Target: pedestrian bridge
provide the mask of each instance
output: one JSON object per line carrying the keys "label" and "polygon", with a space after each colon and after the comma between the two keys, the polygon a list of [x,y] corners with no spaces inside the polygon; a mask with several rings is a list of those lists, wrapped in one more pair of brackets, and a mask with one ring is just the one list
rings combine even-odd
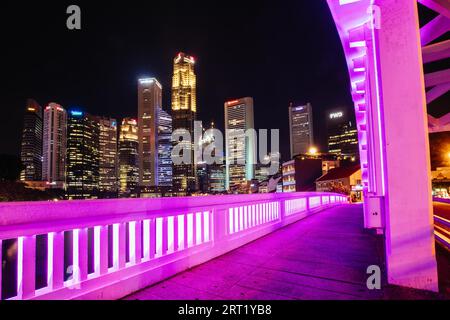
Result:
{"label": "pedestrian bridge", "polygon": [[192,267],[217,257],[319,211],[346,203],[347,198],[341,195],[325,193],[295,193],[291,194],[272,194],[146,199],[129,199],[7,203],[0,205],[0,243],[4,242],[4,274],[0,274],[3,299],[115,299],[123,297]]}
{"label": "pedestrian bridge", "polygon": [[[331,207],[263,237],[215,259],[126,297],[127,300],[187,300],[191,299],[264,300],[303,300],[330,299],[334,300],[383,299],[431,299],[440,297],[433,293],[393,286],[386,284],[384,257],[383,238],[363,229],[363,218],[362,205],[344,204]],[[381,290],[369,290],[367,286],[367,266],[380,266],[382,271]],[[447,285],[444,272],[450,268],[448,256],[438,256],[438,266],[442,280],[441,286],[444,293]]]}
{"label": "pedestrian bridge", "polygon": [[[437,298],[437,294],[387,285],[386,277],[384,237],[364,228],[363,205],[347,204],[347,197],[326,193],[271,194],[177,198],[7,203],[0,205],[0,241],[3,245],[3,272],[0,276],[3,300],[30,299],[197,299],[362,299]],[[447,254],[437,258],[442,292],[446,293],[450,262]],[[369,266],[380,266],[382,290],[368,290],[367,283]],[[437,223],[445,222],[450,209],[450,204],[439,204]],[[442,224],[436,228],[437,241],[441,243],[448,233],[448,225]]]}

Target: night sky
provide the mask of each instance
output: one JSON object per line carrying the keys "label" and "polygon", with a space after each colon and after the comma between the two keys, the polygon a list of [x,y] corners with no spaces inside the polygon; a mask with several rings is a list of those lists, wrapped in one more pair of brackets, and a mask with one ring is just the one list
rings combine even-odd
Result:
{"label": "night sky", "polygon": [[[58,102],[66,108],[79,107],[92,114],[116,117],[137,116],[137,78],[145,76],[155,77],[163,84],[163,109],[170,110],[170,92],[173,57],[182,50],[196,58],[198,118],[207,123],[214,119],[219,129],[223,127],[223,105],[225,101],[250,95],[255,101],[255,128],[281,129],[281,150],[284,160],[289,156],[288,108],[289,102],[296,104],[312,103],[315,121],[315,133],[318,146],[324,151],[326,143],[325,117],[326,111],[342,106],[352,107],[348,84],[348,76],[339,38],[325,1],[281,1],[164,1],[91,1],[66,2],[30,1],[2,1],[0,5],[0,77],[1,98],[0,153],[18,154],[24,107],[26,98],[34,98],[42,105],[51,102]],[[66,7],[71,4],[80,5],[82,12],[82,31],[71,31],[66,28]]]}

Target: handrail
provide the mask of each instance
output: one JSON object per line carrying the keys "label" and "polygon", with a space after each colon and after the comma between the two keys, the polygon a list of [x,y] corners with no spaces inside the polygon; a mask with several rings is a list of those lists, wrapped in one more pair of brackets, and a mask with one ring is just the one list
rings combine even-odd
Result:
{"label": "handrail", "polygon": [[[439,243],[448,250],[450,251],[450,232],[447,230],[439,226],[440,225],[450,228],[450,220],[435,214],[434,217],[434,222],[436,223],[435,228],[436,230],[434,232],[436,240]],[[439,198],[437,197],[433,197],[433,201],[436,202],[441,203],[450,204],[450,199]]]}
{"label": "handrail", "polygon": [[[146,199],[129,199],[41,202],[0,203],[0,240],[17,239],[17,291],[13,299],[108,299],[119,298],[188,268],[207,261],[325,208],[347,202],[347,198],[337,193],[293,193]],[[38,252],[36,239],[39,234],[46,237],[47,276],[46,286],[36,291],[36,259]],[[64,278],[65,270],[64,256],[69,252],[71,256],[72,278],[68,280]],[[70,246],[64,241],[68,236],[71,240]],[[3,281],[0,269],[0,288]]]}

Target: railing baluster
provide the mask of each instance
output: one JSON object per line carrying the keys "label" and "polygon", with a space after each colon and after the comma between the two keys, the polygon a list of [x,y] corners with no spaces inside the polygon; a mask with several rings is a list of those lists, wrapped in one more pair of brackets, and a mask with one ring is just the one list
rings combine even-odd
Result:
{"label": "railing baluster", "polygon": [[177,218],[177,235],[178,239],[177,250],[183,250],[185,247],[186,242],[185,237],[185,216],[183,215],[178,215]]}
{"label": "railing baluster", "polygon": [[189,237],[188,222],[188,218],[189,214],[185,214],[184,217],[183,222],[184,220],[184,249],[190,248],[189,247]]}
{"label": "railing baluster", "polygon": [[164,255],[168,254],[169,233],[168,226],[168,217],[164,217],[162,221],[162,255]]}
{"label": "railing baluster", "polygon": [[236,233],[240,231],[239,226],[239,209],[240,208],[236,207],[234,209],[234,232]]}
{"label": "railing baluster", "polygon": [[64,283],[64,232],[52,232],[48,234],[48,238],[47,273],[47,284],[50,289],[55,290],[63,287]]}
{"label": "railing baluster", "polygon": [[244,209],[244,230],[247,230],[248,226],[248,215],[247,206],[248,205],[244,206],[243,211]]}
{"label": "railing baluster", "polygon": [[155,221],[155,232],[156,230],[155,241],[156,249],[155,253],[155,257],[159,257],[163,255],[163,218],[156,218]]}
{"label": "railing baluster", "polygon": [[233,208],[229,208],[228,211],[227,210],[229,220],[228,221],[228,232],[229,234],[233,234],[234,232],[234,215]]}
{"label": "railing baluster", "polygon": [[108,273],[108,226],[98,226],[94,228],[94,246],[95,274],[98,275],[102,275]]}
{"label": "railing baluster", "polygon": [[172,251],[175,252],[178,250],[178,216],[175,215],[172,219],[173,227],[172,234],[173,232],[172,245]]}
{"label": "railing baluster", "polygon": [[113,225],[113,235],[114,251],[113,249],[114,255],[114,266],[115,270],[119,270],[124,268],[126,264],[126,223],[117,223]]}
{"label": "railing baluster", "polygon": [[147,219],[142,221],[143,225],[143,249],[142,247],[143,253],[143,259],[145,260],[149,260],[150,258],[150,220]]}
{"label": "railing baluster", "polygon": [[74,282],[79,282],[83,281],[87,279],[88,269],[88,231],[86,227],[85,228],[73,230],[73,276]]}
{"label": "railing baluster", "polygon": [[197,245],[201,244],[201,233],[202,229],[201,222],[201,217],[198,211],[194,215],[194,226],[193,230],[194,240],[194,244]]}
{"label": "railing baluster", "polygon": [[205,242],[209,242],[210,240],[211,231],[210,218],[211,214],[209,211],[203,213],[203,226],[204,224],[203,233],[204,236],[203,241]]}
{"label": "railing baluster", "polygon": [[24,236],[18,238],[18,251],[17,266],[18,270],[17,275],[17,296],[22,299],[27,299],[33,297],[35,294],[35,286],[36,252],[36,236],[34,235],[32,236]]}
{"label": "railing baluster", "polygon": [[150,234],[149,232],[150,238],[150,247],[149,257],[150,259],[154,259],[155,258],[156,248],[156,223],[155,218],[152,218],[150,221]]}

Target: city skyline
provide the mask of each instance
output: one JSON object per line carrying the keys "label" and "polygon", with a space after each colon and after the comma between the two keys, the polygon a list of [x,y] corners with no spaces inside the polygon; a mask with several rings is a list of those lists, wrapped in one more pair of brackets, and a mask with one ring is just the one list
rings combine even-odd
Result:
{"label": "city skyline", "polygon": [[[450,57],[450,0],[423,0],[225,1],[105,3],[80,1],[75,4],[59,3],[52,6],[34,2],[29,5],[6,0],[0,61],[3,114],[0,145],[0,300],[171,300],[179,305],[165,308],[165,314],[183,316],[277,316],[277,300],[450,300],[450,72],[446,63]],[[208,307],[208,300],[223,300],[222,308]],[[195,307],[189,300],[205,302]]]}
{"label": "city skyline", "polygon": [[[276,108],[284,113],[291,100],[303,103],[310,101],[319,111],[331,105],[353,105],[347,91],[347,79],[338,70],[345,71],[344,58],[340,66],[330,61],[331,52],[339,53],[340,45],[338,37],[321,29],[333,30],[334,26],[320,15],[324,12],[329,15],[325,4],[289,4],[285,7],[261,2],[256,9],[246,3],[239,6],[243,13],[249,13],[255,10],[264,18],[256,20],[243,21],[241,26],[222,26],[221,19],[232,13],[232,8],[223,8],[223,13],[213,13],[211,5],[204,7],[197,5],[175,9],[171,14],[177,22],[173,27],[163,23],[158,27],[159,18],[151,23],[152,35],[161,45],[157,47],[149,44],[139,36],[148,26],[140,19],[141,13],[146,11],[145,4],[139,4],[142,8],[122,16],[115,5],[108,8],[108,14],[97,17],[98,21],[92,21],[89,14],[85,15],[83,28],[79,34],[68,33],[66,28],[60,31],[51,19],[44,19],[45,26],[31,30],[28,23],[20,27],[32,45],[45,47],[58,40],[65,49],[57,53],[50,51],[45,55],[38,52],[34,56],[22,55],[21,46],[7,47],[7,53],[23,59],[23,63],[12,68],[5,66],[5,88],[8,95],[3,102],[11,108],[11,130],[17,138],[13,140],[19,141],[24,100],[30,97],[42,104],[54,100],[65,107],[82,106],[89,112],[121,119],[128,117],[137,117],[136,106],[136,79],[147,77],[156,77],[164,88],[171,88],[172,58],[180,51],[192,54],[196,60],[196,70],[198,75],[198,117],[208,124],[212,119],[221,130],[224,122],[222,113],[223,103],[244,96],[253,96],[260,111],[255,117],[255,125],[259,128],[281,128],[281,137],[287,139],[290,133],[285,130],[288,120],[284,117],[269,117],[270,110]],[[113,28],[109,39],[92,39],[94,31],[103,32],[107,17],[121,18],[126,30],[136,34],[129,37]],[[258,35],[261,27],[270,32],[284,31],[285,35],[273,44],[291,46],[293,50],[282,55]],[[290,10],[296,11],[312,10],[317,15],[299,23],[291,13],[282,26],[275,26],[271,19],[263,19],[272,15],[282,15]],[[295,57],[300,54],[315,61],[335,79],[327,86],[312,67]],[[303,46],[300,42],[312,49],[325,45],[321,58],[295,49]],[[212,25],[211,30],[202,30],[186,21],[206,18]],[[319,41],[299,31],[306,25],[325,37],[326,41]],[[18,154],[19,147],[14,143],[6,141],[1,143],[1,148],[7,154]],[[170,112],[171,96],[170,90],[164,90],[163,95],[163,109]],[[256,74],[263,68],[268,79],[278,79],[270,91],[267,81]],[[57,13],[58,4],[53,10],[44,12],[37,7],[35,12],[49,17]],[[82,9],[93,14],[100,9],[93,4],[86,4]],[[325,100],[319,88],[324,85],[331,88]],[[288,157],[289,147],[282,146],[282,156]],[[58,31],[48,39],[47,27]],[[70,78],[58,69],[71,69]],[[19,92],[7,88],[18,87],[18,82],[23,85]],[[89,52],[80,51],[81,45],[90,47]],[[341,83],[340,88],[334,88],[331,83]],[[203,39],[209,39],[209,45],[203,44]],[[284,60],[289,60],[293,65],[286,65]],[[165,6],[157,10],[166,12]],[[7,38],[7,42],[16,40]]]}

